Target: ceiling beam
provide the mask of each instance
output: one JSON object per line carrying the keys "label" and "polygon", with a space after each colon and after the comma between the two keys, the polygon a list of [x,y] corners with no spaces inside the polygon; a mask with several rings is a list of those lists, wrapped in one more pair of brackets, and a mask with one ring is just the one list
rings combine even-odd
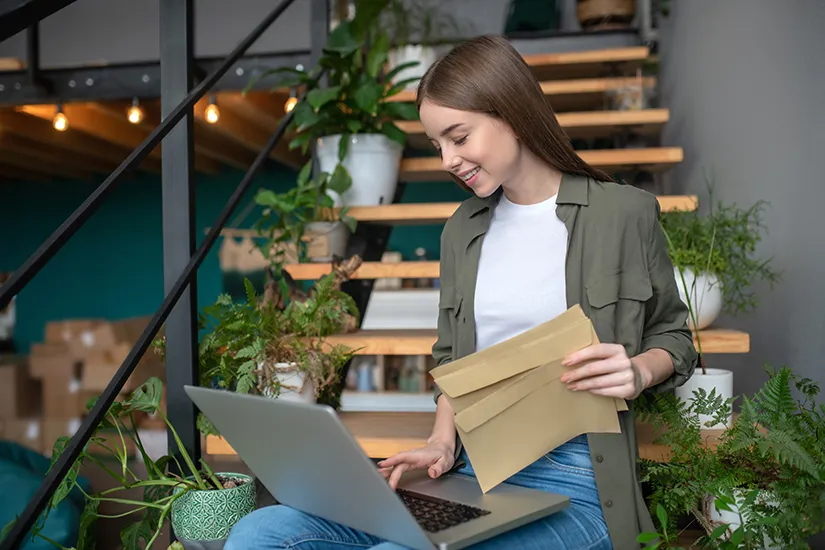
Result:
{"label": "ceiling beam", "polygon": [[41,173],[34,172],[14,166],[7,165],[0,163],[0,173],[4,179],[20,181],[35,181],[40,182],[52,180],[53,176],[48,176]]}
{"label": "ceiling beam", "polygon": [[[121,135],[122,140],[129,139],[130,147],[133,149],[140,145],[157,126],[141,123],[133,124],[127,120],[127,112],[132,103],[118,102],[92,102],[86,104],[87,108],[98,113],[102,116],[110,118],[116,125],[128,128],[128,138],[125,133]],[[195,167],[197,171],[205,173],[216,174],[221,170],[221,163],[195,150]],[[158,159],[162,159],[162,141],[150,155]],[[145,107],[141,103],[141,109],[145,111]]]}
{"label": "ceiling beam", "polygon": [[[222,135],[237,142],[257,155],[266,145],[274,131],[268,131],[241,115],[244,109],[237,109],[237,102],[223,100],[219,95],[215,101],[220,113],[218,121],[214,124],[210,124],[206,119],[205,112],[209,104],[209,99],[203,98],[195,104],[194,111],[196,119]],[[307,160],[299,151],[289,151],[287,138],[281,137],[269,157],[295,169],[300,169]]]}
{"label": "ceiling beam", "polygon": [[117,145],[71,128],[61,132],[55,130],[52,126],[51,122],[35,116],[9,109],[0,109],[0,125],[6,132],[26,138],[30,140],[73,153],[82,157],[91,157],[111,163],[116,167],[126,159],[131,152]]}
{"label": "ceiling beam", "polygon": [[74,0],[4,0],[0,5],[0,42],[30,27],[76,1]]}
{"label": "ceiling beam", "polygon": [[90,157],[83,157],[67,151],[46,146],[42,143],[9,133],[0,131],[0,150],[26,154],[47,161],[56,160],[62,165],[75,169],[102,175],[108,175],[116,168],[116,164]]}
{"label": "ceiling beam", "polygon": [[35,152],[34,154],[22,151],[12,151],[4,148],[0,150],[0,163],[1,163],[35,173],[69,179],[88,181],[92,179],[92,173],[86,170],[80,170],[65,165],[56,159],[45,159]]}

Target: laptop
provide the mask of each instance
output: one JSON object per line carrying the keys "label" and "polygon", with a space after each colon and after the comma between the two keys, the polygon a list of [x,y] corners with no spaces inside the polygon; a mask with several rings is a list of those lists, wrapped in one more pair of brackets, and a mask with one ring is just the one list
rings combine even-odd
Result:
{"label": "laptop", "polygon": [[504,484],[483,495],[476,479],[452,471],[432,480],[424,470],[404,475],[395,492],[331,407],[185,385],[185,392],[218,430],[254,474],[281,504],[416,550],[444,549],[450,550],[463,548],[566,508],[570,502],[566,496]]}

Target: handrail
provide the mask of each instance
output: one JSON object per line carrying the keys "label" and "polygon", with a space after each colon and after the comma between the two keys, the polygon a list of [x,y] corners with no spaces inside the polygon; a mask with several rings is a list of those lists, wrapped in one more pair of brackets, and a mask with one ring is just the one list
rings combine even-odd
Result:
{"label": "handrail", "polygon": [[0,310],[4,309],[15,295],[19,293],[95,212],[103,201],[115,188],[122,174],[146,158],[150,153],[183,117],[229,69],[268,28],[295,0],[282,0],[280,4],[233,50],[219,67],[190,92],[187,96],[144,140],[72,214],[27,260],[0,289]]}
{"label": "handrail", "polygon": [[[40,515],[110,407],[183,293],[231,215],[291,122],[294,113],[290,112],[283,117],[275,131],[243,177],[199,247],[191,258],[160,306],[111,380],[47,474],[37,491],[0,546],[0,550],[17,549]],[[144,158],[185,114],[275,20],[295,0],[283,0],[226,59],[217,69],[190,93],[144,141],[49,238],[0,290],[0,305],[11,300],[76,232],[106,197],[122,173]],[[302,102],[313,85],[307,87],[300,98]],[[315,76],[315,84],[322,77],[325,70]]]}

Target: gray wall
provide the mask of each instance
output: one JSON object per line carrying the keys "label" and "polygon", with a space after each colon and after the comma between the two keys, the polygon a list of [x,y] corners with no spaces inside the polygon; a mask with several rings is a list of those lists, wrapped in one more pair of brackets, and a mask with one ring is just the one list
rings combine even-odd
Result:
{"label": "gray wall", "polygon": [[825,269],[822,241],[825,237],[825,181],[821,167],[825,149],[825,4],[820,0],[792,0],[784,3],[771,0],[673,1],[674,11],[662,32],[662,103],[672,110],[672,119],[664,134],[665,143],[684,146],[686,161],[666,176],[670,191],[705,192],[702,170],[713,171],[717,199],[748,205],[761,198],[771,203],[764,218],[769,232],[758,252],[775,258],[775,265],[784,271],[783,281],[771,292],[759,286],[760,308],[746,318],[720,319],[719,324],[748,330],[752,336],[752,352],[746,356],[709,356],[716,365],[735,370],[735,392],[752,393],[765,379],[761,367],[766,361],[777,366],[785,364],[825,386],[825,293],[822,286]]}

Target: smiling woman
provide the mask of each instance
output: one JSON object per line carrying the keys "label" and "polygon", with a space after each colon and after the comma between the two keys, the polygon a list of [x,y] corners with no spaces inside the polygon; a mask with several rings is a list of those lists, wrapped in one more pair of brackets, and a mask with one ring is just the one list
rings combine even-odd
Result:
{"label": "smiling woman", "polygon": [[[564,358],[566,390],[631,401],[644,391],[656,392],[682,385],[692,374],[698,359],[687,323],[688,310],[680,299],[660,223],[658,198],[632,186],[620,185],[582,160],[574,151],[525,61],[503,37],[482,36],[461,44],[432,65],[420,82],[416,100],[423,129],[456,182],[471,193],[444,225],[441,242],[438,338],[432,349],[438,367],[523,333],[580,304],[601,341]],[[638,455],[633,407],[617,406],[621,433],[575,433],[574,427],[566,427],[575,437],[541,456],[503,482],[568,496],[570,507],[472,545],[473,550],[498,548],[598,550],[639,548],[638,534],[654,530],[637,478],[635,459]],[[366,533],[281,506],[259,510],[238,523],[226,549],[299,547],[318,549],[346,545],[398,550],[399,546]],[[475,476],[473,464],[457,435],[454,408],[437,387],[434,397],[437,405],[433,431],[425,446],[401,452],[377,464],[394,489],[405,472],[425,469],[432,479],[451,472]],[[547,413],[537,424],[564,423],[569,420]],[[502,458],[512,447],[497,441],[494,446]]]}

